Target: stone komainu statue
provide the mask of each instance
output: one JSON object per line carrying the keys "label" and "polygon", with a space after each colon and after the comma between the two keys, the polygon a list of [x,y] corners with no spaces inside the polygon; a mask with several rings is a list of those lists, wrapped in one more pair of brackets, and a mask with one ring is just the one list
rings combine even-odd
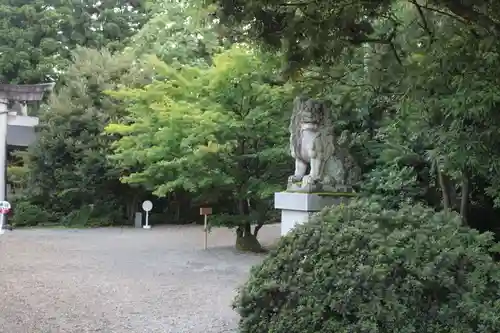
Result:
{"label": "stone komainu statue", "polygon": [[[290,144],[291,154],[295,161],[295,170],[294,175],[289,177],[287,189],[293,191],[307,192],[330,191],[349,191],[360,178],[360,169],[346,147],[341,146],[334,136],[332,123],[330,117],[330,110],[325,102],[301,97],[296,97],[289,128],[290,132]],[[309,168],[309,174],[306,173]]]}

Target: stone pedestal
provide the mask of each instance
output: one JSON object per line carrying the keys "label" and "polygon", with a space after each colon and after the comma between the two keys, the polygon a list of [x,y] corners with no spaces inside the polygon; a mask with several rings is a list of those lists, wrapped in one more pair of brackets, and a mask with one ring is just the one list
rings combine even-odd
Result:
{"label": "stone pedestal", "polygon": [[286,235],[297,224],[308,222],[313,214],[321,210],[325,207],[337,205],[348,202],[351,196],[344,196],[335,193],[329,194],[300,193],[294,192],[277,192],[275,195],[275,208],[281,210],[281,236]]}

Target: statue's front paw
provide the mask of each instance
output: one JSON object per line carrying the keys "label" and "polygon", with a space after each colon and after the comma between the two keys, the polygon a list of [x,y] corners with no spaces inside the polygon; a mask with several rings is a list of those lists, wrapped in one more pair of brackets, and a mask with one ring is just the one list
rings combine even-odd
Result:
{"label": "statue's front paw", "polygon": [[319,180],[309,175],[307,176],[305,176],[302,180],[302,189],[307,192],[313,192],[321,190],[322,186]]}
{"label": "statue's front paw", "polygon": [[303,177],[301,181],[303,186],[310,185],[314,184],[318,182],[315,178],[310,175],[307,175]]}
{"label": "statue's front paw", "polygon": [[300,189],[301,187],[301,185],[302,177],[298,177],[294,175],[288,177],[287,190],[295,191]]}

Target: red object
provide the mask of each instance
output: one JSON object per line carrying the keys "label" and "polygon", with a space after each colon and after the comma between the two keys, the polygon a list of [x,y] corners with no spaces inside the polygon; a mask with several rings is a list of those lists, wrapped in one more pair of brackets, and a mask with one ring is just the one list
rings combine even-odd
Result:
{"label": "red object", "polygon": [[10,209],[6,208],[0,208],[0,214],[7,214],[9,213]]}

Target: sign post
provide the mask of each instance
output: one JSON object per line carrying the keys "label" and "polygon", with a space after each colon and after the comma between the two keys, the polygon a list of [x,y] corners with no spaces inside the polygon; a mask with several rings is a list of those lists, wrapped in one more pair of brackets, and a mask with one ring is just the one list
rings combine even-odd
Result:
{"label": "sign post", "polygon": [[0,235],[4,233],[5,232],[3,228],[3,226],[5,218],[5,214],[6,214],[10,211],[11,207],[10,203],[6,201],[0,201]]}
{"label": "sign post", "polygon": [[203,215],[204,217],[204,249],[207,250],[208,244],[208,215],[211,215],[212,213],[212,208],[210,207],[201,207],[200,210],[200,215]]}
{"label": "sign post", "polygon": [[152,210],[153,206],[152,202],[148,200],[147,200],[142,203],[142,207],[146,214],[145,225],[142,227],[145,229],[150,229],[151,227],[149,224],[149,212]]}

